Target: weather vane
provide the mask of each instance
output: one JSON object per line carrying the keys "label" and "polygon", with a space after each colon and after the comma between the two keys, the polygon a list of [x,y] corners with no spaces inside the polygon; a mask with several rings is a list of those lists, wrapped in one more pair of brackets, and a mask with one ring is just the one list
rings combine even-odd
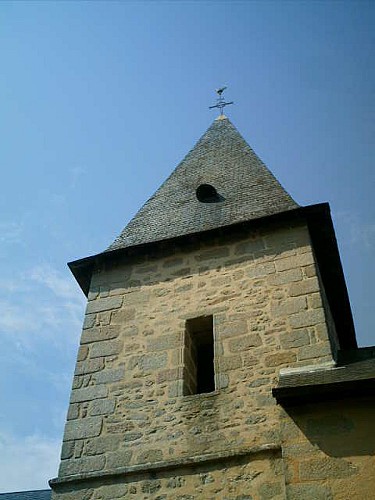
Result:
{"label": "weather vane", "polygon": [[220,116],[224,115],[223,114],[223,109],[225,106],[233,104],[233,102],[225,102],[225,100],[223,96],[222,95],[225,90],[228,87],[222,87],[216,90],[216,92],[219,96],[217,99],[217,104],[209,107],[209,109],[218,108],[220,109]]}

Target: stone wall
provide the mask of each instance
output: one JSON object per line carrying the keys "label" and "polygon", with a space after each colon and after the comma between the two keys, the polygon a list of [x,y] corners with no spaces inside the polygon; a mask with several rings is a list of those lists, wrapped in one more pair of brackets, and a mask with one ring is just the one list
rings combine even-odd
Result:
{"label": "stone wall", "polygon": [[245,500],[268,499],[281,500],[285,499],[285,489],[283,469],[280,450],[275,449],[227,457],[218,457],[213,461],[166,467],[165,470],[160,470],[149,472],[136,472],[126,475],[120,475],[112,479],[101,478],[94,481],[77,484],[66,484],[61,490],[64,500],[91,500],[125,498],[133,499],[176,500],[222,499]]}
{"label": "stone wall", "polygon": [[287,498],[291,500],[309,499],[320,500],[355,500],[372,499],[375,495],[375,436],[374,432],[375,412],[375,401],[370,400],[321,403],[288,408],[283,414],[281,422],[281,432],[284,463],[286,474],[286,486]]}
{"label": "stone wall", "polygon": [[[266,446],[273,448],[280,444],[279,411],[270,389],[276,385],[279,369],[320,363],[332,360],[321,293],[307,228],[301,225],[276,228],[199,243],[172,250],[166,246],[163,255],[135,258],[98,269],[93,276],[74,380],[63,445],[59,479],[75,476],[110,474],[121,470],[130,474],[150,464],[168,464],[203,455],[205,461],[224,450],[241,454]],[[213,314],[215,359],[215,393],[183,396],[184,333],[187,319]],[[257,476],[250,498],[276,498],[283,493],[275,486],[275,497],[268,492],[266,485],[275,484],[274,473],[265,473],[267,468]],[[197,488],[202,486],[199,473],[184,482],[184,499],[203,498]],[[247,498],[242,486],[233,489],[234,480],[230,479],[220,494],[229,499]],[[148,492],[134,498],[174,498],[161,480],[155,493]],[[218,468],[213,479],[223,485],[230,473]],[[104,492],[111,486],[103,486],[102,492],[86,498],[117,498]],[[214,485],[206,490],[215,499]],[[233,477],[237,477],[237,466],[233,466]],[[242,464],[245,475],[249,465]],[[132,490],[127,486],[127,496]]]}

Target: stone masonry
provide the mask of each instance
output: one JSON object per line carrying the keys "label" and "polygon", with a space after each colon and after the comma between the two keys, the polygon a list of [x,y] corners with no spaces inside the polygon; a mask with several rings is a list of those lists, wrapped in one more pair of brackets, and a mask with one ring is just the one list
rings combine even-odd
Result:
{"label": "stone masonry", "polygon": [[[319,278],[307,227],[302,223],[284,224],[270,228],[243,232],[234,236],[214,236],[209,240],[181,245],[165,246],[161,252],[103,265],[94,271],[79,350],[62,450],[59,478],[53,483],[53,499],[112,499],[117,498],[186,500],[217,498],[243,500],[248,499],[321,498],[313,493],[299,496],[298,489],[287,485],[296,481],[290,465],[291,447],[286,458],[282,454],[286,415],[272,396],[271,389],[276,385],[280,368],[332,363],[332,358],[326,320],[330,315]],[[215,391],[211,393],[183,396],[184,374],[184,340],[186,320],[213,314],[215,361]],[[313,492],[330,492],[329,484],[319,482],[317,490],[313,479],[303,486]]]}

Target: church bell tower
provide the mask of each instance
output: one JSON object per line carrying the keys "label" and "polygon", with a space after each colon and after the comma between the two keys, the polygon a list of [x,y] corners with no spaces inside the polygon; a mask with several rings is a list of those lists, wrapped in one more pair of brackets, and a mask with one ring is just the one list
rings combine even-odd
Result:
{"label": "church bell tower", "polygon": [[[221,114],[167,179],[104,252],[68,264],[88,300],[65,429],[58,477],[50,481],[54,499],[181,499],[245,499],[334,498],[320,495],[330,488],[325,479],[295,477],[298,466],[296,421],[283,403],[310,397],[302,382],[312,377],[335,372],[341,353],[357,349],[350,308],[328,204],[300,207],[289,195],[238,132],[228,118]],[[296,494],[308,485],[313,496]]]}

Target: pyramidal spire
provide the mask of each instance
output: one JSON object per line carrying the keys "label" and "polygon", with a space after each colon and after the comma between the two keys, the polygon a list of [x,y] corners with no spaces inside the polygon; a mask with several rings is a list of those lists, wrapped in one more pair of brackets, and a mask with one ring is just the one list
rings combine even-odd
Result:
{"label": "pyramidal spire", "polygon": [[258,157],[225,115],[219,115],[198,142],[155,193],[142,207],[106,251],[114,250],[219,228],[243,221],[256,219],[297,208],[297,204]]}

